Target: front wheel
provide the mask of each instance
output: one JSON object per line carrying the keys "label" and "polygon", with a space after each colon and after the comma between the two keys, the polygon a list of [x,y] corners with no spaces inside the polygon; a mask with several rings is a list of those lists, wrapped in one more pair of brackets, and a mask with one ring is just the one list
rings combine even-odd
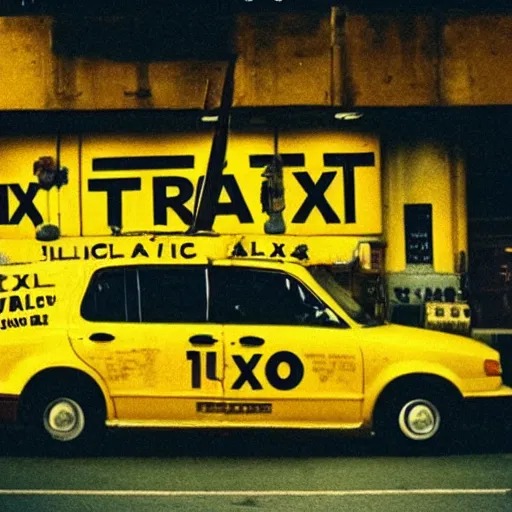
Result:
{"label": "front wheel", "polygon": [[430,389],[413,388],[415,389],[398,389],[386,393],[379,402],[375,415],[375,428],[377,436],[386,444],[393,448],[418,450],[444,447],[454,434],[457,405],[457,401],[447,393]]}
{"label": "front wheel", "polygon": [[420,398],[411,400],[403,405],[399,412],[398,419],[398,423],[401,433],[408,439],[415,441],[427,441],[434,438],[439,431],[442,421],[441,414],[437,406],[427,399]]}

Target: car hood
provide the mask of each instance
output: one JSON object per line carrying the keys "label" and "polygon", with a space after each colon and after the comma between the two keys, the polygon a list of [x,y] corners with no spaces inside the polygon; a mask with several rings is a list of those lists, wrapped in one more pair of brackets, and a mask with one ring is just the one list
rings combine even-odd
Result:
{"label": "car hood", "polygon": [[495,350],[482,342],[464,336],[438,331],[392,324],[385,324],[379,326],[363,328],[364,332],[361,338],[364,344],[373,344],[399,348],[408,352],[413,351],[428,352],[455,353],[462,355],[482,357],[485,358],[498,358],[499,356]]}

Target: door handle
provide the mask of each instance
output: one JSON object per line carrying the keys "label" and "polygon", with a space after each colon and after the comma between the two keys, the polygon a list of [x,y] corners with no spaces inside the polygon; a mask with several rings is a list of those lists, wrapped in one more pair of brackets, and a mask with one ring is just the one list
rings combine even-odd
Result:
{"label": "door handle", "polygon": [[90,335],[89,339],[92,341],[97,342],[110,342],[114,340],[115,338],[116,337],[109,333],[97,332],[99,333],[94,333]]}
{"label": "door handle", "polygon": [[215,344],[218,340],[214,338],[210,335],[204,334],[197,334],[199,335],[194,335],[189,338],[189,342],[194,345],[211,345]]}
{"label": "door handle", "polygon": [[245,336],[239,339],[240,344],[247,346],[260,346],[264,344],[265,340],[262,338],[254,336]]}

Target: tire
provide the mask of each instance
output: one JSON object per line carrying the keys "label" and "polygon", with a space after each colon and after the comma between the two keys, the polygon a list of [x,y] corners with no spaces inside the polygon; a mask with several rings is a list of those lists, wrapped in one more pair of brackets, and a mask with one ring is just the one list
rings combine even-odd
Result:
{"label": "tire", "polygon": [[444,449],[453,437],[456,430],[455,422],[457,406],[457,401],[451,393],[429,386],[422,387],[416,386],[411,388],[402,387],[386,392],[379,402],[375,415],[375,429],[377,437],[392,449],[418,452],[429,450]]}
{"label": "tire", "polygon": [[36,444],[36,448],[42,448],[58,455],[95,452],[101,445],[105,429],[105,407],[97,391],[91,388],[78,390],[68,390],[55,386],[48,386],[29,397],[23,416],[30,431],[34,434],[31,442]]}

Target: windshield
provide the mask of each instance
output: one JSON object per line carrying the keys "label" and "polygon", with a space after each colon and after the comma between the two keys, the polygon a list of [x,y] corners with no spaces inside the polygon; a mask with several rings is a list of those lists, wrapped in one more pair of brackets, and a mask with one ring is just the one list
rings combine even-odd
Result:
{"label": "windshield", "polygon": [[372,326],[379,325],[379,322],[365,311],[353,298],[348,291],[339,284],[331,272],[327,268],[318,266],[308,267],[311,274],[314,278],[330,295],[345,312],[355,321],[366,326]]}

